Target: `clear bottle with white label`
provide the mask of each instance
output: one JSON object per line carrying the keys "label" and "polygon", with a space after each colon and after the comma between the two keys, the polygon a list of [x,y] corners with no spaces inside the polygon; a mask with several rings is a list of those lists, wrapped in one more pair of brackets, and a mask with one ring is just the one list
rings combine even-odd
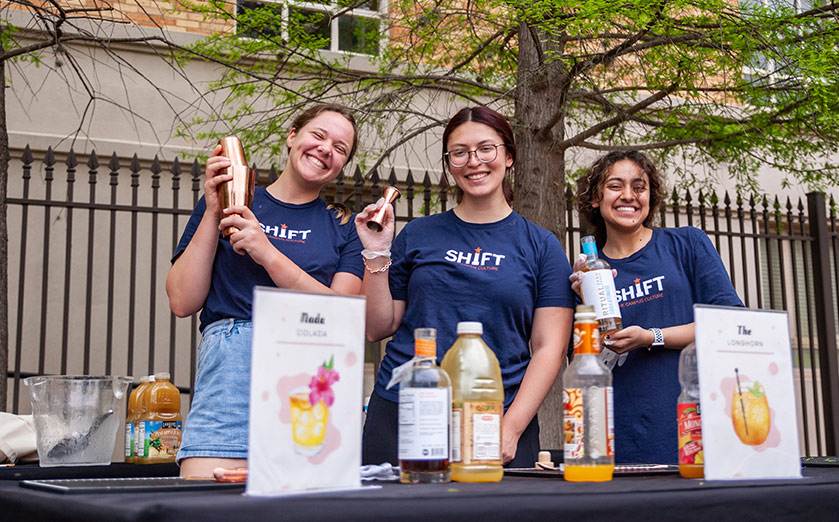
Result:
{"label": "clear bottle with white label", "polygon": [[594,236],[586,236],[581,239],[582,249],[586,257],[586,264],[582,270],[581,291],[584,304],[593,306],[598,323],[601,337],[622,329],[622,322],[620,310],[617,298],[617,294],[610,265],[604,260],[599,258]]}
{"label": "clear bottle with white label", "polygon": [[563,374],[564,444],[564,479],[570,481],[608,481],[612,479],[614,468],[614,433],[612,383],[612,375],[599,356],[599,334],[593,308],[587,305],[579,305],[576,310],[573,336],[574,348],[574,358]]}
{"label": "clear bottle with white label", "polygon": [[415,357],[409,373],[400,384],[398,418],[398,453],[400,468],[400,482],[405,483],[444,483],[450,481],[450,433],[452,388],[448,374],[436,364],[436,330],[432,328],[414,329],[415,341]]}
{"label": "clear bottle with white label", "polygon": [[483,330],[481,322],[460,322],[457,326],[458,338],[446,354],[441,365],[452,378],[452,480],[463,482],[497,482],[503,478],[501,447],[501,429],[503,414],[504,391],[500,368],[497,358],[481,337]]}

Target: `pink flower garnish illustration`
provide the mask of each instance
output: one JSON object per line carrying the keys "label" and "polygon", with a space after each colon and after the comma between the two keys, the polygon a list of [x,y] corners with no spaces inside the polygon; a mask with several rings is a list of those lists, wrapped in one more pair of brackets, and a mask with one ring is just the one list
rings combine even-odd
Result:
{"label": "pink flower garnish illustration", "polygon": [[334,401],[334,393],[332,389],[332,385],[339,380],[339,373],[333,369],[334,355],[327,364],[325,361],[322,366],[318,366],[317,375],[313,376],[309,384],[310,390],[309,399],[310,405],[315,405],[318,401],[322,399],[327,407],[331,407]]}

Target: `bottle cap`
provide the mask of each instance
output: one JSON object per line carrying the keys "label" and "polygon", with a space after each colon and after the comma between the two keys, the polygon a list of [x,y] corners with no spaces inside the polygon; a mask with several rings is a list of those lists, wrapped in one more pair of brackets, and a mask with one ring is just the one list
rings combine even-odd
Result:
{"label": "bottle cap", "polygon": [[153,377],[154,380],[169,380],[171,375],[167,372],[158,372],[160,373],[155,373]]}
{"label": "bottle cap", "polygon": [[581,238],[581,242],[583,253],[589,256],[597,256],[597,247],[594,235],[590,235]]}
{"label": "bottle cap", "polygon": [[551,459],[551,453],[548,451],[540,451],[538,454],[538,459],[534,466],[538,469],[552,468],[555,466],[553,461]]}
{"label": "bottle cap", "polygon": [[575,313],[575,320],[592,320],[592,321],[596,319],[596,314],[593,306],[589,305],[582,305],[577,305]]}
{"label": "bottle cap", "polygon": [[436,357],[436,329],[432,328],[418,328],[414,330],[415,344],[415,355],[418,357]]}
{"label": "bottle cap", "polygon": [[458,322],[457,327],[457,335],[466,334],[473,334],[482,335],[483,331],[482,322]]}

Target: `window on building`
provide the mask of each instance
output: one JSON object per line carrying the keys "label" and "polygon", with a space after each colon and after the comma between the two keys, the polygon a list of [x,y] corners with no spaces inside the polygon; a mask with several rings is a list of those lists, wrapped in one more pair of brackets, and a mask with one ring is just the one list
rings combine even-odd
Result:
{"label": "window on building", "polygon": [[313,43],[320,49],[371,55],[377,55],[382,37],[382,28],[384,7],[383,0],[347,0],[297,1],[281,2],[266,0],[261,2],[237,0],[237,14],[240,18],[237,28],[237,35],[254,38],[263,37],[277,37]]}
{"label": "window on building", "polygon": [[[789,70],[789,64],[778,64],[769,55],[759,52],[754,52],[749,57],[744,69],[744,78],[748,83],[763,84],[778,84],[794,75],[794,71]],[[739,5],[745,12],[757,12],[756,6],[767,8],[779,8],[784,7],[792,9],[797,13],[805,12],[820,4],[819,0],[740,0]]]}

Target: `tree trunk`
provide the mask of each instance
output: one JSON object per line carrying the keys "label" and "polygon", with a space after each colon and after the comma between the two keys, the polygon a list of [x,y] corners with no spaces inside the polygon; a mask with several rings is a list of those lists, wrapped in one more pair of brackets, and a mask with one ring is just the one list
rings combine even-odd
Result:
{"label": "tree trunk", "polygon": [[[8,372],[8,291],[7,275],[8,263],[8,240],[6,212],[6,201],[7,183],[10,158],[5,106],[5,91],[6,87],[5,72],[5,62],[0,60],[0,369],[2,373],[2,385],[0,385],[0,411],[6,411],[7,406]],[[5,51],[0,40],[0,42],[0,55]]]}
{"label": "tree trunk", "polygon": [[[519,37],[518,84],[516,98],[514,125],[517,150],[514,185],[515,197],[514,207],[523,217],[556,234],[564,246],[566,229],[564,189],[565,185],[565,164],[564,151],[555,146],[564,139],[564,114],[548,129],[552,117],[563,107],[568,83],[558,62],[542,63],[545,53],[560,50],[556,41],[549,41],[543,33],[522,23]],[[562,447],[562,395],[561,382],[559,378],[539,410],[541,447],[547,449],[558,449]]]}

